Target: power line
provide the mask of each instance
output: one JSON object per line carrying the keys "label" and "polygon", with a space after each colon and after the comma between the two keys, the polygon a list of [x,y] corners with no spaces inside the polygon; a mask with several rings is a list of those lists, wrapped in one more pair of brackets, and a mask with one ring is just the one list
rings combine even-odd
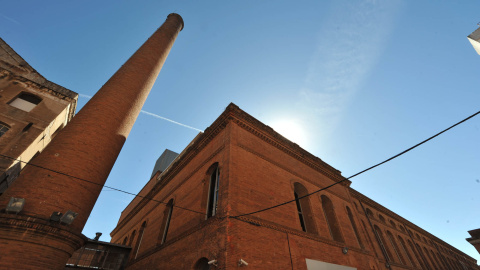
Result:
{"label": "power line", "polygon": [[248,215],[250,215],[266,211],[271,209],[276,208],[301,199],[312,195],[330,188],[345,181],[364,173],[372,169],[390,161],[404,154],[425,143],[460,124],[472,118],[480,113],[479,111],[445,129],[440,132],[417,144],[389,158],[368,168],[357,173],[347,178],[345,178],[339,181],[320,189],[313,192],[297,198],[266,208],[248,213],[232,216],[232,218],[236,218]]}
{"label": "power line", "polygon": [[[0,155],[2,157],[4,157],[13,160],[32,166],[49,171],[62,175],[76,179],[89,183],[104,187],[116,191],[142,198],[161,203],[167,205],[167,203],[151,198],[137,194],[126,191],[116,188],[110,186],[104,185],[85,179],[70,175],[69,174],[57,171],[41,166],[33,164],[29,162],[27,162],[8,156],[1,154]],[[204,215],[206,213],[204,213],[186,208],[175,205],[172,206],[174,207],[185,210]]]}
{"label": "power line", "polygon": [[[415,145],[385,160],[372,166],[353,175],[347,178],[341,180],[325,187],[292,200],[266,208],[248,213],[232,216],[232,218],[236,218],[244,216],[258,213],[282,206],[295,201],[312,195],[330,188],[345,181],[364,173],[372,169],[390,161],[402,155],[427,142],[447,131],[479,114],[480,114],[480,111],[475,113],[438,133]],[[53,172],[62,175],[83,181],[89,183],[101,186],[109,189],[127,194],[134,196],[161,203],[166,205],[167,203],[137,194],[133,193],[109,186],[96,183],[92,181],[81,178],[47,168],[27,162],[11,157],[1,154],[0,156],[20,162],[29,165]],[[174,207],[203,215],[204,213],[186,208],[174,205]]]}

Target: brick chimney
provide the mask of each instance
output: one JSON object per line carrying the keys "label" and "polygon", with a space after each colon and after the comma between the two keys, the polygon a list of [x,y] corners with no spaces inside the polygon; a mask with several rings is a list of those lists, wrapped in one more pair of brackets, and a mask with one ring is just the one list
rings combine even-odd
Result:
{"label": "brick chimney", "polygon": [[[40,167],[28,165],[14,183],[0,198],[0,209],[5,209],[11,197],[25,199],[24,209],[16,215],[3,210],[0,214],[0,248],[2,255],[0,262],[0,269],[64,269],[66,262],[73,252],[83,244],[84,238],[81,232],[87,220],[105,182],[152,87],[165,61],[178,34],[183,28],[183,19],[177,14],[170,14],[164,23],[131,57],[105,84],[74,118],[55,138],[50,144],[32,163]],[[69,210],[79,214],[70,225],[51,220],[52,213],[59,212],[64,214]]]}

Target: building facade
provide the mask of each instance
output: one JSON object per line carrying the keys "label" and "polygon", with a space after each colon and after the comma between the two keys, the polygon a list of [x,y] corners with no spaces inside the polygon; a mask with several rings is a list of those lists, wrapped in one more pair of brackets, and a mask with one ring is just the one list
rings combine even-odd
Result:
{"label": "building facade", "polygon": [[[111,233],[113,243],[132,246],[127,269],[235,269],[241,267],[256,269],[467,269],[480,269],[472,258],[350,187],[350,182],[337,170],[283,137],[231,103],[220,116],[203,134],[199,134],[165,171],[156,173],[148,182],[137,197],[123,211],[116,228]],[[256,213],[252,212],[289,201],[291,202],[282,206]],[[309,196],[303,196],[331,185],[334,186]]]}
{"label": "building facade", "polygon": [[34,69],[22,58],[4,41],[0,38],[0,195],[4,192],[18,176],[20,172],[31,159],[43,150],[63,127],[71,120],[75,113],[78,98],[78,94],[74,92],[47,80]]}

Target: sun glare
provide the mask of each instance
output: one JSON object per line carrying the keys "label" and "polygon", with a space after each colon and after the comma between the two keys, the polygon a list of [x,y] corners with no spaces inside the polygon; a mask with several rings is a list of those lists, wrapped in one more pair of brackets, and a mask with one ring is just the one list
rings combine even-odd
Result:
{"label": "sun glare", "polygon": [[307,138],[305,130],[299,122],[295,120],[291,119],[282,119],[275,121],[270,125],[275,131],[279,133],[286,138],[295,143],[305,148],[307,147]]}

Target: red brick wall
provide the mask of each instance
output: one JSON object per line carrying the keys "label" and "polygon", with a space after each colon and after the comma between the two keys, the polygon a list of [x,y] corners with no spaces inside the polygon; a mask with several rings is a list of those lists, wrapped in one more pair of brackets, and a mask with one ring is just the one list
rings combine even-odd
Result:
{"label": "red brick wall", "polygon": [[[112,242],[119,243],[134,230],[138,231],[143,221],[147,220],[148,224],[138,257],[131,260],[129,269],[192,269],[197,260],[203,257],[218,260],[218,269],[237,269],[239,259],[245,260],[251,269],[306,269],[305,258],[364,269],[385,269],[387,261],[371,226],[377,226],[383,234],[384,245],[392,255],[389,261],[392,269],[421,269],[417,258],[408,245],[407,240],[413,241],[406,230],[402,231],[400,225],[408,228],[415,234],[422,235],[420,239],[413,239],[414,243],[429,252],[425,257],[432,269],[460,269],[458,260],[464,255],[437,238],[387,209],[350,188],[346,182],[308,197],[311,208],[311,220],[316,228],[317,233],[302,232],[295,202],[257,214],[235,218],[233,216],[261,209],[294,199],[294,182],[302,184],[308,192],[312,192],[342,179],[339,172],[318,160],[312,165],[313,159],[279,137],[274,136],[264,127],[241,118],[228,109],[204,134],[197,138],[170,169],[162,175],[154,193],[155,199],[166,202],[173,197],[176,204],[202,213],[198,214],[174,208],[166,244],[160,245],[158,241],[165,206],[151,201],[123,213],[119,225],[112,233]],[[214,162],[219,162],[220,174],[219,214],[214,218],[205,221],[206,190],[208,183],[207,171]],[[342,241],[335,241],[330,232],[321,202],[322,194],[331,200]],[[350,208],[362,245],[358,241],[349,218],[346,207]],[[398,235],[404,240],[415,265],[410,264],[408,256],[398,240]],[[374,214],[368,220],[362,207],[368,207]],[[465,264],[475,268],[474,260],[466,256]],[[450,257],[454,264],[446,265],[441,256]],[[396,246],[387,238],[387,231],[393,235]],[[379,213],[385,218],[385,224],[379,218]],[[344,247],[348,248],[347,255],[341,251]],[[395,247],[403,260],[398,259]],[[237,116],[241,123],[235,122]],[[452,250],[450,255],[446,249]]]}

